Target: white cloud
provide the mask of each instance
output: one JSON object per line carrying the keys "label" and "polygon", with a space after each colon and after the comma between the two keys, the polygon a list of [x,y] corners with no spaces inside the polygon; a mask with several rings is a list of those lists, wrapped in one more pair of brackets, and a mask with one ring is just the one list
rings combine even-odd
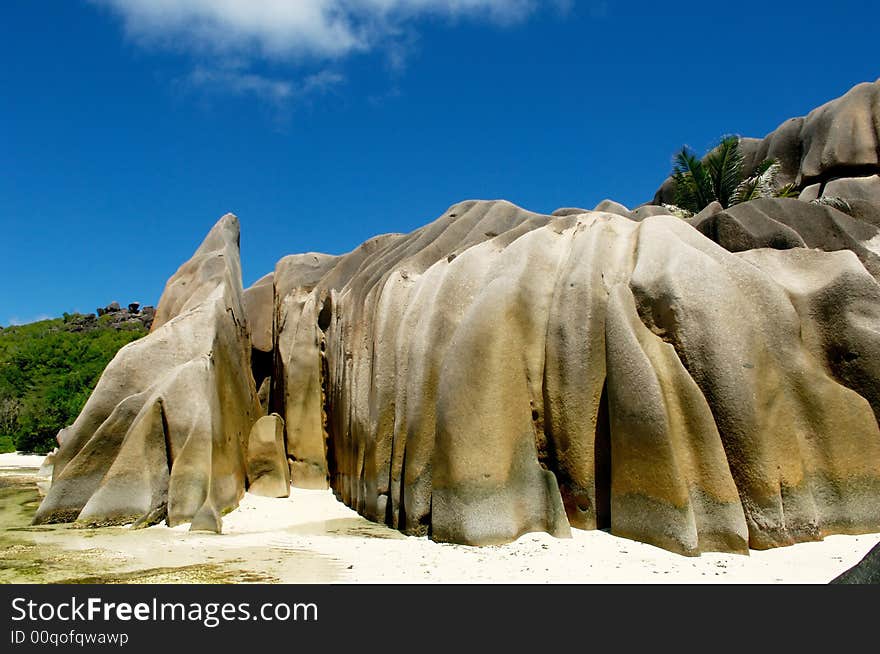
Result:
{"label": "white cloud", "polygon": [[324,92],[344,82],[345,78],[342,74],[329,70],[324,70],[308,76],[303,81],[301,87],[303,93],[308,94],[316,92]]}
{"label": "white cloud", "polygon": [[[335,58],[380,46],[414,19],[430,16],[450,18],[473,18],[505,23],[522,20],[538,8],[538,0],[91,0],[110,8],[122,16],[128,35],[142,42],[212,53],[239,53],[246,51],[274,59]],[[546,3],[562,7],[570,3],[563,0]]]}
{"label": "white cloud", "polygon": [[194,87],[204,89],[220,88],[236,95],[253,94],[265,100],[276,102],[282,102],[293,96],[294,89],[291,81],[275,79],[253,73],[221,68],[213,69],[199,65],[195,67],[186,80]]}
{"label": "white cloud", "polygon": [[[98,4],[106,5],[123,17],[127,34],[141,42],[218,54],[249,52],[273,59],[291,60],[336,58],[380,46],[414,19],[426,17],[469,18],[505,23],[522,20],[538,8],[538,0],[92,0]],[[549,4],[561,5],[558,0]]]}
{"label": "white cloud", "polygon": [[[420,19],[439,18],[449,21],[464,19],[502,24],[518,23],[546,5],[565,12],[572,0],[352,0],[91,0],[121,17],[127,37],[146,47],[171,49],[191,55],[194,61],[192,70],[183,79],[190,87],[213,92],[222,91],[235,95],[252,95],[278,106],[309,95],[323,92],[345,81],[341,74],[325,68],[339,68],[340,60],[353,54],[381,50],[386,55],[391,69],[398,72],[404,68],[406,54],[417,38],[415,23]],[[297,69],[296,80],[277,78],[279,65]]]}
{"label": "white cloud", "polygon": [[[280,110],[293,99],[301,99],[328,92],[345,81],[345,77],[340,73],[330,70],[324,70],[305,76],[298,82],[288,79],[282,79],[251,72],[240,61],[233,64],[223,63],[213,67],[202,64],[197,65],[186,77],[176,80],[192,89],[213,93],[223,93],[237,96],[252,95]],[[286,122],[283,112],[274,116],[281,123]]]}

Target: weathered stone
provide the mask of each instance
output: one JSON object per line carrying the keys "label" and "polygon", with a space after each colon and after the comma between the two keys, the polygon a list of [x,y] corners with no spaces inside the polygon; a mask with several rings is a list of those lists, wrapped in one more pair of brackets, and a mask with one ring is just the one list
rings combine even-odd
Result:
{"label": "weathered stone", "polygon": [[552,215],[556,217],[564,217],[568,216],[577,215],[588,212],[588,210],[574,207],[564,207],[555,210]]}
{"label": "weathered stone", "polygon": [[830,207],[807,203],[792,199],[775,198],[756,200],[735,206],[707,218],[695,224],[696,229],[731,252],[737,252],[760,248],[786,249],[799,247],[818,248],[826,251],[851,250],[856,254],[870,273],[880,280],[880,230],[875,226]]}
{"label": "weathered stone", "polygon": [[[781,126],[773,138],[741,142],[747,162],[778,155],[786,175],[819,182],[818,190],[849,193],[847,212],[795,199],[756,200],[724,210],[715,203],[686,222],[651,204],[631,211],[609,200],[593,211],[566,209],[540,216],[503,201],[454,204],[435,221],[409,234],[380,235],[341,257],[311,253],[287,257],[246,293],[241,290],[237,219],[226,215],[167,284],[149,336],[120,350],[75,423],[60,433],[52,484],[35,521],[77,520],[86,524],[186,522],[194,529],[220,530],[222,514],[235,507],[247,484],[255,494],[287,495],[290,485],[332,489],[341,500],[372,520],[436,540],[480,545],[506,542],[533,530],[567,537],[571,528],[600,529],[689,555],[712,550],[739,552],[880,529],[880,212],[871,181],[846,179],[870,157],[848,136],[865,134],[874,90],[862,87],[839,101]],[[258,395],[252,373],[269,361]]]}
{"label": "weathered stone", "polygon": [[802,183],[816,179],[827,179],[829,175],[840,176],[840,172],[873,169],[876,173],[880,168],[880,89],[880,80],[872,83],[858,84],[842,96],[810,112],[805,118],[799,133],[802,152],[797,182]]}
{"label": "weathered stone", "polygon": [[257,397],[258,395],[258,401],[261,409],[260,416],[269,415],[271,384],[272,380],[271,377],[266,377],[262,382],[258,390]]}
{"label": "weathered stone", "polygon": [[[314,378],[324,389],[325,430],[317,431],[317,410],[301,432],[327,438],[327,472],[338,496],[361,513],[411,533],[430,533],[434,539],[477,544],[504,542],[533,529],[565,536],[569,524],[584,528],[609,527],[613,532],[690,555],[709,550],[739,551],[879,528],[880,514],[869,501],[880,491],[880,442],[871,389],[880,371],[847,355],[835,363],[834,352],[880,352],[874,333],[860,331],[861,318],[880,311],[875,282],[849,252],[765,251],[759,261],[730,254],[675,217],[655,215],[638,223],[611,214],[590,212],[563,217],[537,216],[503,203],[458,204],[432,224],[360,258],[357,274],[314,286],[324,308],[289,314],[284,330],[307,330],[307,356],[286,359],[286,370],[300,366],[299,379]],[[795,276],[821,270],[806,310],[793,312],[787,269]],[[819,298],[838,298],[837,314],[825,309]]]}
{"label": "weathered stone", "polygon": [[248,491],[254,494],[269,497],[288,497],[290,490],[290,472],[285,451],[283,419],[275,413],[262,417],[254,423],[249,436],[247,458]]}
{"label": "weathered stone", "polygon": [[670,215],[669,210],[662,206],[648,205],[650,204],[638,207],[632,211],[630,216],[632,220],[640,222],[649,217],[660,215]]}
{"label": "weathered stone", "polygon": [[327,469],[323,409],[321,331],[317,323],[321,309],[318,305],[319,299],[313,292],[320,279],[334,267],[339,258],[327,255],[306,254],[286,257],[277,264],[275,272],[276,298],[275,303],[276,323],[278,327],[273,409],[284,417],[287,455],[296,462],[291,469],[292,484],[301,488],[327,488]]}
{"label": "weathered stone", "polygon": [[827,183],[822,196],[838,197],[848,200],[861,200],[880,205],[880,175],[874,175],[870,176],[853,178],[841,178],[833,180]]}
{"label": "weathered stone", "polygon": [[609,199],[607,199],[602,201],[594,207],[593,211],[611,213],[625,217],[631,217],[631,211],[623,205]]}
{"label": "weathered stone", "polygon": [[259,412],[249,358],[250,345],[241,298],[242,290],[238,247],[239,229],[237,218],[227,214],[218,222],[194,256],[169,281],[157,312],[164,317],[148,336],[123,347],[109,364],[79,417],[64,433],[55,462],[52,485],[35,518],[35,524],[75,520],[87,524],[124,524],[144,519],[166,505],[169,525],[191,522],[193,529],[221,530],[220,516],[236,506],[245,489],[247,437]]}
{"label": "weathered stone", "polygon": [[802,201],[809,202],[818,199],[821,191],[821,184],[817,183],[808,186],[799,194],[798,199]]}
{"label": "weathered stone", "polygon": [[253,348],[263,352],[270,352],[273,348],[273,311],[274,299],[273,290],[274,274],[270,273],[261,278],[250,287],[244,291],[243,297],[244,307],[248,318]]}
{"label": "weathered stone", "polygon": [[688,218],[684,221],[694,226],[724,210],[722,205],[716,201],[713,201],[702,210],[691,218]]}

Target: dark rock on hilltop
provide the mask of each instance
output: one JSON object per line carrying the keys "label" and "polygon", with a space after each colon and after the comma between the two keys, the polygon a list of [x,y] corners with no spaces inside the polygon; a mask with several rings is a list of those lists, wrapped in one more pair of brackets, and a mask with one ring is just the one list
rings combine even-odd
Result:
{"label": "dark rock on hilltop", "polygon": [[99,307],[96,311],[97,315],[93,314],[64,314],[64,329],[71,332],[80,332],[91,331],[100,327],[115,329],[124,329],[141,328],[150,330],[155,316],[155,308],[151,306],[146,306],[141,309],[139,303],[130,303],[127,308],[122,308],[116,301],[105,307]]}

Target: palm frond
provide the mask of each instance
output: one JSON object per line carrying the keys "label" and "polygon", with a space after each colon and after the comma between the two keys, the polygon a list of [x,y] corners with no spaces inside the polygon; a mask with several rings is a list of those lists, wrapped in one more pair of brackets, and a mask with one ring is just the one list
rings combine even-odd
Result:
{"label": "palm frond", "polygon": [[760,163],[754,174],[739,184],[731,199],[731,205],[739,204],[756,199],[774,197],[776,191],[778,174],[781,168],[779,162],[773,159],[768,159]]}
{"label": "palm frond", "polygon": [[672,177],[675,185],[675,205],[696,213],[715,199],[710,178],[708,172],[702,163],[690,149],[685,146],[674,157]]}
{"label": "palm frond", "polygon": [[775,197],[780,198],[799,198],[800,192],[796,184],[794,183],[790,183],[776,189],[775,193]]}
{"label": "palm frond", "polygon": [[853,210],[848,201],[843,198],[836,196],[825,196],[812,200],[811,204],[822,206],[828,206],[848,214],[852,216]]}
{"label": "palm frond", "polygon": [[759,163],[756,168],[752,173],[751,177],[757,177],[762,175],[775,165],[777,167],[777,171],[780,165],[777,159],[773,158],[768,158]]}
{"label": "palm frond", "polygon": [[739,136],[725,136],[719,145],[706,156],[704,164],[710,176],[714,198],[725,208],[729,207],[730,200],[742,180],[743,174],[743,157],[739,144]]}

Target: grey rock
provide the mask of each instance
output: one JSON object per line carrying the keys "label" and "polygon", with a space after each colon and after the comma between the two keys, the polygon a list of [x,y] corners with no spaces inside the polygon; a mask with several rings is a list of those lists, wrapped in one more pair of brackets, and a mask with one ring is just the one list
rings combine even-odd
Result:
{"label": "grey rock", "polygon": [[611,213],[625,217],[631,217],[631,211],[623,205],[609,199],[606,199],[597,204],[593,211],[606,212]]}

